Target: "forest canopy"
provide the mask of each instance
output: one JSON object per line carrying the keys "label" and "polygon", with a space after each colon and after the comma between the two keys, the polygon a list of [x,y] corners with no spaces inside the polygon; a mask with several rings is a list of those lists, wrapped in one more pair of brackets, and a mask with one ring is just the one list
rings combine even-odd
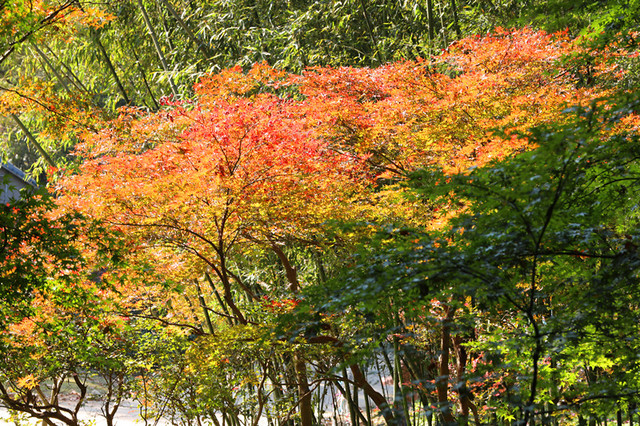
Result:
{"label": "forest canopy", "polygon": [[[130,0],[105,2],[8,0],[0,4],[0,100],[2,160],[26,169],[40,184],[0,208],[0,406],[47,424],[80,425],[82,406],[97,393],[107,425],[112,425],[123,402],[135,400],[145,422],[163,418],[177,424],[253,425],[378,424],[633,424],[639,417],[640,232],[638,210],[640,175],[638,1],[371,1],[216,1]],[[73,403],[63,402],[69,391],[76,395]]]}

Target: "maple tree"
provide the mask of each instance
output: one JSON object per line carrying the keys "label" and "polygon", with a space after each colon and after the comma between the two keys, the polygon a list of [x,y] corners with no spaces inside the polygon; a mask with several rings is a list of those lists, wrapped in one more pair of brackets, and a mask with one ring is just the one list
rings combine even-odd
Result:
{"label": "maple tree", "polygon": [[[358,156],[337,152],[313,135],[301,118],[297,102],[264,93],[247,99],[221,96],[208,92],[218,87],[204,80],[197,88],[199,103],[193,104],[168,101],[170,108],[157,114],[142,115],[135,110],[124,112],[118,121],[81,145],[81,153],[86,157],[79,174],[65,181],[63,202],[124,230],[138,247],[165,269],[168,277],[183,286],[210,274],[215,278],[207,285],[220,286],[220,307],[228,311],[226,317],[241,325],[252,321],[241,305],[259,303],[262,293],[296,294],[302,286],[296,269],[286,252],[286,245],[323,246],[322,224],[330,217],[356,217],[358,211],[350,201],[357,200],[369,184],[369,175]],[[261,250],[273,253],[285,271],[284,280],[268,283],[250,282],[238,268],[243,256],[251,256]],[[301,359],[295,362],[300,385],[304,387],[306,368]],[[309,391],[301,387],[299,392],[302,403],[310,403]],[[93,201],[87,203],[89,193],[93,193]],[[308,406],[300,413],[311,413]],[[215,332],[209,322],[209,333]]]}
{"label": "maple tree", "polygon": [[[78,134],[97,125],[94,116],[110,116],[122,105],[142,106],[157,110],[159,97],[167,95],[177,97],[192,96],[192,82],[213,71],[239,64],[246,69],[263,60],[287,70],[299,70],[308,65],[344,64],[378,64],[390,59],[415,56],[430,49],[435,34],[452,33],[442,19],[450,19],[456,12],[440,4],[441,21],[434,20],[432,6],[429,20],[422,9],[387,0],[377,1],[367,5],[359,1],[339,2],[306,1],[275,5],[270,2],[186,2],[164,0],[88,2],[82,1],[32,1],[16,0],[3,3],[1,7],[0,36],[2,79],[0,86],[2,105],[0,111],[7,119],[2,122],[4,155],[21,168],[42,176],[45,169],[53,164],[61,166],[74,160],[69,154]],[[426,38],[427,25],[432,36]],[[401,15],[408,19],[392,19]]]}
{"label": "maple tree", "polygon": [[[300,305],[301,318],[288,316],[301,291],[326,296],[326,260],[332,261],[335,271],[345,268],[350,246],[359,238],[366,241],[374,224],[395,224],[435,230],[448,226],[446,220],[465,212],[463,200],[425,202],[400,183],[425,165],[437,165],[450,175],[512,156],[538,146],[528,128],[543,123],[559,126],[571,120],[560,113],[569,104],[586,105],[609,91],[607,84],[619,77],[605,54],[596,55],[591,86],[580,85],[579,62],[561,61],[567,55],[585,53],[563,33],[552,35],[527,29],[462,40],[431,61],[401,62],[374,69],[314,68],[295,76],[261,63],[245,74],[239,67],[203,78],[196,86],[193,101],[163,100],[164,107],[154,114],[128,107],[98,132],[85,134],[76,154],[84,160],[76,172],[59,182],[60,203],[106,222],[129,240],[130,256],[155,264],[173,292],[156,293],[169,304],[160,310],[142,302],[133,314],[192,331],[198,344],[181,343],[190,349],[189,362],[179,359],[164,365],[172,372],[176,365],[184,365],[179,382],[166,375],[153,390],[158,398],[168,398],[173,384],[189,394],[199,394],[190,362],[209,366],[196,374],[211,381],[210,401],[226,401],[206,415],[213,419],[217,410],[236,416],[235,400],[252,386],[260,385],[261,410],[273,410],[263,380],[294,382],[296,389],[280,387],[274,399],[298,406],[302,425],[312,423],[310,381],[337,383],[328,372],[340,362],[351,369],[349,386],[361,387],[390,423],[409,421],[409,407],[402,400],[414,386],[400,380],[403,364],[420,383],[415,389],[424,408],[431,406],[449,422],[456,410],[449,392],[457,390],[461,416],[486,416],[464,391],[472,358],[466,349],[477,340],[465,336],[473,327],[463,321],[474,314],[453,291],[438,295],[427,318],[422,298],[417,306],[412,288],[372,299],[380,306],[392,307],[372,326],[345,307],[354,299],[341,294],[339,307],[347,309],[345,316],[324,315],[321,302]],[[393,405],[367,382],[359,357],[377,345],[392,351],[395,390],[400,399]],[[253,364],[261,376],[245,371],[250,363],[232,342],[225,348],[213,348],[205,335],[217,336],[221,333],[238,340],[263,338],[271,356]],[[406,276],[390,266],[407,264],[397,258],[375,273],[393,282]],[[401,330],[410,325],[416,329],[415,338],[374,331],[379,325]],[[223,385],[234,366],[244,372],[235,377],[241,385],[233,391]],[[172,408],[190,417],[200,402],[181,408],[177,402]],[[354,343],[358,329],[381,337]],[[369,222],[341,229],[330,222]],[[273,336],[274,322],[285,322],[279,336]],[[213,371],[229,360],[228,373]],[[413,250],[407,259],[422,258],[421,250]],[[289,370],[289,379],[280,379],[277,370]],[[327,366],[310,372],[308,362]],[[436,370],[419,359],[423,357],[438,366]],[[383,247],[370,246],[374,253],[384,253]],[[368,298],[355,289],[352,297]],[[273,303],[263,304],[266,295]]]}
{"label": "maple tree", "polygon": [[[97,223],[76,213],[57,211],[52,197],[45,188],[31,191],[23,190],[20,198],[2,206],[0,217],[0,230],[2,237],[0,272],[0,285],[3,295],[0,305],[0,401],[6,408],[23,413],[47,423],[57,421],[70,425],[79,425],[78,412],[88,397],[88,381],[97,375],[105,380],[104,411],[108,424],[113,424],[113,417],[126,393],[131,369],[126,354],[132,351],[133,331],[116,313],[126,304],[119,295],[117,277],[110,277],[106,270],[123,267],[122,247],[116,235],[109,233]],[[78,394],[78,400],[70,406],[62,402],[62,388],[74,386]],[[132,270],[127,281],[130,286],[135,274]]]}
{"label": "maple tree", "polygon": [[[615,75],[617,66],[604,61],[596,66],[591,87],[581,86],[580,62],[564,62],[568,68],[563,71],[547,61],[581,49],[563,42],[561,34],[553,46],[548,35],[525,30],[515,34],[499,33],[495,36],[460,41],[461,48],[439,58],[453,75],[427,75],[428,81],[445,82],[441,97],[434,96],[429,103],[418,95],[427,117],[434,111],[439,120],[426,121],[429,125],[422,134],[419,120],[408,121],[410,141],[404,141],[402,130],[410,109],[405,101],[411,97],[401,97],[386,87],[384,73],[379,70],[318,70],[309,73],[310,90],[302,84],[301,91],[312,98],[314,118],[327,116],[324,136],[362,152],[370,152],[373,165],[387,177],[411,175],[413,170],[426,164],[438,164],[449,174],[466,170],[470,166],[479,166],[537,146],[534,135],[527,137],[528,129],[536,122],[560,127],[569,116],[560,114],[567,106],[567,102],[585,105],[610,92],[597,85],[606,87],[620,75]],[[418,313],[425,307],[417,307],[413,322],[430,324],[440,331],[440,342],[429,341],[437,349],[423,348],[439,367],[419,373],[409,354],[403,358],[413,371],[413,378],[424,386],[427,379],[438,395],[431,396],[435,409],[442,412],[446,422],[453,422],[453,405],[447,391],[457,390],[461,418],[467,417],[470,410],[478,418],[477,407],[471,400],[473,394],[466,391],[469,334],[475,333],[461,306],[447,291],[437,299],[446,306],[430,318]],[[406,298],[398,294],[398,287],[388,283],[420,281],[409,270],[430,258],[446,260],[446,254],[438,252],[427,254],[413,247],[399,253],[381,257],[381,264],[367,265],[387,248],[382,244],[365,253],[363,266],[370,274],[346,293],[343,279],[338,279],[337,312],[359,304],[373,307],[377,315],[390,318],[383,325],[393,330],[416,326],[407,319],[407,323],[378,310],[379,305],[387,307],[386,297],[397,302],[405,314],[415,295],[408,284],[400,285],[401,292],[408,291]],[[463,199],[454,199],[443,205],[417,201],[408,190],[409,199],[399,206],[408,209],[410,216],[396,220],[402,236],[413,232],[402,229],[410,224],[435,229],[449,229],[448,220],[466,209]],[[490,49],[477,52],[468,46],[499,47],[495,52]],[[468,287],[461,283],[453,288],[467,295]],[[321,291],[315,302],[322,305],[326,295]],[[528,421],[535,415],[527,410],[524,420]],[[402,104],[400,119],[394,104]],[[478,256],[479,249],[475,245],[470,256]],[[491,245],[493,241],[481,238],[479,243]],[[449,351],[455,353],[455,364],[449,358]],[[372,332],[366,327],[362,333],[368,337]],[[416,342],[409,339],[406,344],[415,348]],[[385,288],[382,297],[374,289]],[[436,83],[428,93],[438,92]],[[482,87],[482,80],[488,80],[488,87]],[[427,392],[423,406],[429,406]],[[421,87],[411,79],[412,87]],[[428,150],[414,151],[427,145]],[[489,75],[487,70],[495,71],[497,75]],[[516,53],[510,58],[510,47]],[[372,286],[374,279],[381,287]],[[557,48],[557,57],[550,52]],[[313,105],[314,94],[319,102]],[[577,95],[569,100],[568,93]],[[383,121],[388,116],[394,120]],[[502,66],[506,74],[500,74]],[[434,356],[439,350],[440,358]]]}
{"label": "maple tree", "polygon": [[[586,106],[619,86],[635,87],[633,54],[619,46],[633,47],[636,0],[603,2],[433,1],[418,3],[387,1],[206,2],[154,1],[83,2],[9,0],[0,4],[0,112],[9,118],[0,124],[11,135],[3,141],[3,155],[30,167],[39,152],[36,171],[56,165],[69,175],[59,184],[60,204],[109,223],[98,232],[76,224],[81,215],[50,217],[49,206],[2,209],[0,222],[5,238],[1,276],[7,307],[17,300],[24,311],[11,311],[10,331],[3,335],[11,350],[11,380],[30,410],[39,385],[79,371],[77,366],[111,374],[119,396],[135,390],[145,408],[156,408],[146,398],[166,402],[175,418],[217,420],[216,411],[232,422],[242,413],[256,423],[262,414],[288,423],[295,405],[305,426],[312,422],[311,395],[320,395],[319,382],[344,393],[353,422],[371,421],[356,408],[360,389],[383,411],[387,422],[411,423],[411,413],[456,415],[463,422],[471,411],[484,422],[497,412],[504,418],[512,414],[513,376],[529,368],[532,354],[499,339],[499,334],[527,337],[540,315],[557,325],[543,310],[514,310],[497,302],[491,306],[505,315],[502,322],[458,293],[466,283],[449,292],[443,283],[432,300],[423,286],[385,287],[384,296],[374,298],[376,321],[354,308],[370,293],[357,285],[351,298],[340,284],[327,303],[327,288],[355,263],[352,253],[358,241],[368,250],[364,264],[388,261],[372,274],[393,284],[406,278],[404,270],[424,262],[423,231],[448,232],[453,224],[484,208],[487,228],[496,229],[490,208],[462,190],[471,167],[495,171],[498,158],[516,175],[515,155],[533,148],[551,164],[556,159],[539,145],[549,141],[528,128],[545,123],[550,133],[571,132],[571,116],[560,113],[569,106]],[[594,341],[577,344],[561,354],[567,369],[580,370],[579,360],[591,351],[596,368],[570,379],[575,402],[594,390],[579,380],[628,376],[608,365]],[[96,296],[89,278],[99,265],[87,236],[125,241],[127,265],[112,261],[103,276],[116,290]],[[498,380],[469,381],[470,374],[500,368],[477,355],[482,345],[500,344],[515,366]],[[392,374],[395,399],[372,390],[362,372],[381,358]],[[472,259],[494,236],[469,232],[469,241],[454,234],[434,252],[445,265],[455,240],[470,243],[465,255]],[[570,38],[590,21],[592,37],[617,41],[608,49],[582,47]],[[389,238],[401,246],[401,256],[387,255],[391,242],[370,240],[374,230],[382,226],[401,229]],[[414,171],[437,164],[446,174],[435,187],[418,180]],[[504,30],[497,25],[535,22],[568,32],[549,34],[532,29]],[[427,199],[414,191],[421,183],[441,195],[444,188],[464,197]],[[540,367],[540,388],[554,381],[555,367]],[[547,302],[556,309],[572,305],[569,292]],[[495,333],[472,325],[480,318],[495,326]],[[138,381],[121,363],[124,358],[141,375]],[[75,291],[48,288],[52,282],[69,284]],[[56,368],[61,353],[75,367]],[[563,268],[592,271],[584,265],[564,262]],[[514,293],[520,290],[507,276],[502,285]],[[46,334],[50,329],[61,330],[65,343]],[[97,349],[77,338],[78,332],[95,340]],[[632,328],[616,322],[611,327],[632,335]],[[82,311],[80,301],[96,304],[94,311]],[[135,349],[148,348],[149,363]],[[351,68],[343,65],[381,65],[377,68]],[[211,384],[206,397],[198,380]],[[254,391],[258,404],[243,398]],[[611,211],[626,212],[626,206],[614,205]],[[482,182],[488,172],[472,172]],[[621,233],[606,241],[622,243]],[[316,297],[307,305],[302,293]],[[469,32],[488,34],[462,39]],[[78,314],[85,323],[68,320]]]}
{"label": "maple tree", "polygon": [[276,5],[262,1],[221,2],[152,0],[109,1],[100,3],[80,1],[35,1],[14,0],[3,3],[0,24],[0,37],[3,99],[8,105],[0,110],[7,119],[1,123],[3,154],[18,166],[40,175],[52,163],[62,166],[75,159],[68,155],[82,129],[95,127],[95,115],[113,116],[119,106],[134,105],[157,110],[159,96],[191,97],[193,81],[212,72],[239,64],[246,70],[256,62],[264,61],[281,69],[299,72],[310,66],[378,66],[391,61],[428,57],[448,48],[451,43],[473,34],[486,34],[496,28],[527,25],[554,31],[567,28],[572,36],[582,32],[610,39],[620,32],[633,44],[635,0],[565,2],[557,0],[531,5],[520,2],[448,0],[432,0],[415,5],[386,0],[365,2],[358,0],[321,2],[308,0]]}
{"label": "maple tree", "polygon": [[525,148],[525,140],[505,138],[498,130],[523,131],[534,124],[558,119],[558,113],[571,104],[587,104],[596,97],[604,94],[603,83],[614,78],[615,65],[608,63],[606,53],[594,57],[593,86],[578,85],[578,62],[559,63],[563,57],[588,53],[564,33],[549,34],[529,29],[511,31],[498,28],[495,33],[482,37],[471,37],[456,42],[440,55],[428,61],[396,63],[370,70],[349,68],[308,70],[297,80],[308,101],[308,113],[325,125],[325,137],[336,139],[357,152],[371,153],[377,167],[388,170],[393,174],[402,174],[426,163],[438,163],[451,172],[458,172]]}

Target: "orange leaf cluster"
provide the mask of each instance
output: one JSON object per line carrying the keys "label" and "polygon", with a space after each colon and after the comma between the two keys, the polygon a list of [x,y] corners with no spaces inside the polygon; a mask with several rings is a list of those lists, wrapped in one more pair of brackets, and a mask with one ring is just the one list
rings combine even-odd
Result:
{"label": "orange leaf cluster", "polygon": [[[533,125],[558,120],[561,112],[567,105],[586,104],[607,93],[600,85],[578,87],[578,61],[559,62],[571,55],[588,54],[564,34],[553,34],[527,29],[509,31],[499,30],[494,34],[463,39],[431,61],[401,62],[374,69],[341,68],[337,69],[315,68],[293,78],[306,98],[306,114],[313,124],[319,127],[323,136],[357,152],[371,154],[373,164],[387,176],[402,174],[429,164],[436,164],[453,173],[503,157],[526,147],[526,140],[500,134],[500,130],[524,132]],[[592,79],[598,82],[610,78],[614,67],[606,61],[607,55],[591,55],[594,62]]]}
{"label": "orange leaf cluster", "polygon": [[131,230],[148,247],[175,266],[175,257],[161,254],[165,246],[178,247],[180,252],[188,251],[211,268],[230,248],[245,244],[274,244],[289,240],[313,240],[326,219],[332,217],[352,217],[357,213],[349,201],[369,184],[370,180],[361,157],[333,150],[307,128],[298,103],[269,94],[229,100],[210,94],[212,81],[198,85],[199,101],[194,105],[175,105],[160,113],[140,116],[137,111],[127,111],[111,127],[88,139],[79,149],[86,159],[80,174],[65,181],[66,202],[81,210]]}
{"label": "orange leaf cluster", "polygon": [[[432,61],[400,62],[377,68],[313,68],[294,76],[260,63],[246,74],[236,67],[205,78],[196,85],[196,98],[190,102],[166,100],[164,110],[150,115],[135,109],[123,110],[121,117],[96,134],[87,136],[78,153],[86,159],[79,174],[61,182],[67,204],[126,229],[139,241],[136,247],[150,249],[173,271],[191,267],[190,276],[203,268],[219,268],[230,250],[245,246],[271,246],[294,240],[310,243],[321,237],[325,220],[373,216],[381,220],[394,215],[409,217],[422,210],[399,196],[393,187],[373,192],[374,177],[395,180],[416,169],[435,163],[451,174],[528,148],[526,138],[513,136],[537,124],[558,120],[567,105],[586,104],[607,92],[599,86],[579,86],[574,62],[560,59],[584,52],[563,34],[551,34],[525,29],[463,39]],[[612,69],[605,61],[594,64],[593,79],[609,79]],[[290,95],[276,94],[283,87]]]}

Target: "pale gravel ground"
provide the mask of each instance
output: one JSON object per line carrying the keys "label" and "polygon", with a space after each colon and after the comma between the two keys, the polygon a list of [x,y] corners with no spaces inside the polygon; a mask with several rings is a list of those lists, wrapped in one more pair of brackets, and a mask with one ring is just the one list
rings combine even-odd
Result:
{"label": "pale gravel ground", "polygon": [[[115,426],[144,426],[144,422],[141,418],[137,403],[132,401],[125,401],[120,407],[115,416]],[[80,420],[84,420],[86,425],[106,426],[106,422],[101,412],[101,404],[97,401],[87,401],[81,409],[79,415]],[[0,426],[15,424],[9,420],[10,414],[4,407],[0,407]],[[166,421],[161,421],[156,425],[161,426],[167,426],[171,424]],[[28,425],[39,425],[39,422],[35,420],[29,420]],[[153,425],[153,422],[149,422],[150,426]]]}

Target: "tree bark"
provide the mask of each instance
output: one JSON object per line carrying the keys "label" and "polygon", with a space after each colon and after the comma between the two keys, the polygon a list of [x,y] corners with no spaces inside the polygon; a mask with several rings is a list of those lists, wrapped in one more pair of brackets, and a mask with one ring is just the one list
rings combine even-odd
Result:
{"label": "tree bark", "polygon": [[451,340],[450,331],[451,322],[455,310],[450,308],[449,306],[445,306],[445,318],[443,319],[441,335],[441,355],[439,369],[439,377],[437,378],[436,385],[439,405],[445,424],[457,424],[451,412],[451,407],[448,398],[449,362],[450,340]]}
{"label": "tree bark", "polygon": [[296,374],[299,398],[299,411],[301,419],[301,426],[312,426],[313,420],[313,413],[310,388],[309,387],[306,368],[306,364],[300,352],[296,351],[294,354],[294,365]]}
{"label": "tree bark", "polygon": [[456,356],[457,377],[456,377],[462,416],[468,419],[470,409],[472,411],[476,425],[481,425],[479,418],[477,408],[471,399],[471,394],[466,385],[466,380],[464,376],[466,371],[467,355],[465,348],[462,345],[462,337],[456,336],[452,339]]}

